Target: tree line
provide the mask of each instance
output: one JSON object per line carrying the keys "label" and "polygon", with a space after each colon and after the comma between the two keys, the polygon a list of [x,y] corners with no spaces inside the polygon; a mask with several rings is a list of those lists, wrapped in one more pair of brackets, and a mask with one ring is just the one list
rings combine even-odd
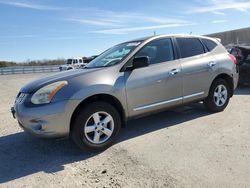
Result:
{"label": "tree line", "polygon": [[21,63],[14,62],[10,61],[0,61],[0,68],[2,67],[6,67],[23,66],[42,66],[55,65],[59,65],[64,64],[65,59],[57,59],[55,60],[34,60]]}

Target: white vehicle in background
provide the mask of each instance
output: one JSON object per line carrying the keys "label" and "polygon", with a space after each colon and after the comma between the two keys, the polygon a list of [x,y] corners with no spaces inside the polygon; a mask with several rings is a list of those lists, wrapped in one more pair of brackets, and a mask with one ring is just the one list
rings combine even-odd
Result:
{"label": "white vehicle in background", "polygon": [[60,71],[62,71],[74,69],[80,68],[85,66],[87,63],[84,63],[83,59],[81,58],[70,58],[72,59],[68,59],[66,60],[64,65],[62,65],[59,67]]}

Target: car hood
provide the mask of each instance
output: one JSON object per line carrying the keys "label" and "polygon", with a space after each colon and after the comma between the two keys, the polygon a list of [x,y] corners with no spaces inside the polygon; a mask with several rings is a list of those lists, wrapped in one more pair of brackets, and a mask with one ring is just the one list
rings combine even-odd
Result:
{"label": "car hood", "polygon": [[85,74],[90,74],[88,73],[96,71],[99,69],[80,69],[76,70],[73,70],[62,72],[44,77],[37,80],[33,81],[29,83],[23,87],[22,87],[20,92],[25,93],[33,93],[42,87],[51,83],[59,81],[68,81],[73,78],[79,76],[81,76]]}

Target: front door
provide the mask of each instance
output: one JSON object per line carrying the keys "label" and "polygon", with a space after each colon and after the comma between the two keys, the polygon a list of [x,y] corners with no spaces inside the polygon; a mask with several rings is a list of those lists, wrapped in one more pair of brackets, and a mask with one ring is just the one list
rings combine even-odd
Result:
{"label": "front door", "polygon": [[150,65],[147,67],[136,69],[130,72],[125,72],[126,92],[129,115],[132,116],[161,109],[182,103],[182,87],[181,68],[179,60],[175,60],[173,50],[171,39],[167,38],[163,39],[159,39],[151,42],[144,46],[134,57],[148,56],[150,60]]}

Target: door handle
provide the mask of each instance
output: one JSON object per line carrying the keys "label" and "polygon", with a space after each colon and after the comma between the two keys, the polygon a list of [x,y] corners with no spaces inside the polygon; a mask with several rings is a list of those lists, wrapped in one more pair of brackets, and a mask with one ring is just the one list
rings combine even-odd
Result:
{"label": "door handle", "polygon": [[168,73],[171,75],[175,75],[179,73],[180,71],[180,69],[173,69]]}
{"label": "door handle", "polygon": [[216,62],[212,61],[208,63],[209,68],[210,67],[214,67],[216,64]]}

